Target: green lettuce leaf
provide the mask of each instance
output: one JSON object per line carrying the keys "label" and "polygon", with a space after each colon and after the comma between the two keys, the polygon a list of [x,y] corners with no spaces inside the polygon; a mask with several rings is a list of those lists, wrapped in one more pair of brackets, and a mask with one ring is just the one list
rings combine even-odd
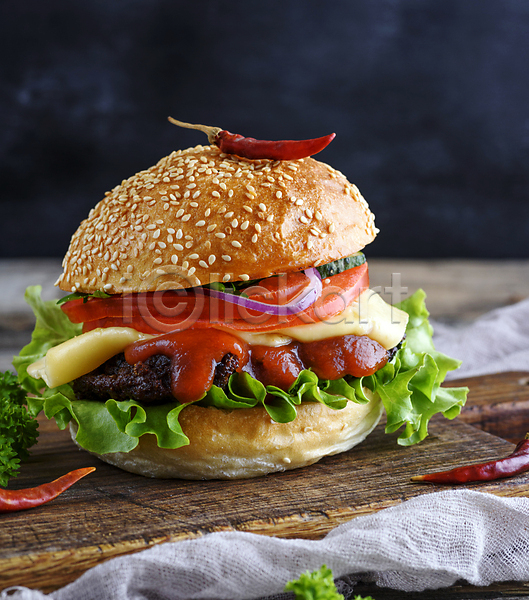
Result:
{"label": "green lettuce leaf", "polygon": [[36,324],[32,336],[31,342],[22,349],[19,355],[13,358],[13,365],[17,371],[20,385],[29,393],[38,394],[45,385],[44,381],[33,378],[27,373],[27,367],[45,355],[49,349],[81,333],[82,324],[73,324],[58,306],[55,301],[42,301],[41,296],[42,286],[31,286],[26,289],[25,299],[32,309],[36,317]]}
{"label": "green lettuce leaf", "polygon": [[[438,412],[451,419],[458,415],[465,401],[467,388],[440,388],[448,371],[456,369],[461,363],[436,351],[432,341],[432,332],[424,302],[425,294],[420,290],[398,306],[410,315],[404,343],[391,361],[374,375],[361,378],[346,377],[335,381],[321,380],[310,370],[303,370],[288,391],[270,385],[265,386],[247,373],[235,373],[230,377],[226,391],[214,385],[200,401],[199,405],[231,410],[263,406],[273,420],[280,423],[290,422],[297,417],[297,408],[303,401],[320,402],[335,410],[343,409],[348,401],[365,403],[369,401],[364,392],[365,388],[380,395],[387,415],[386,432],[391,433],[403,428],[397,442],[405,446],[417,443],[426,437],[428,422]],[[80,333],[80,326],[72,325],[55,302],[43,302],[40,298],[40,288],[36,286],[27,290],[26,299],[36,313],[37,323],[31,341],[13,361],[21,384],[32,396],[28,397],[28,407],[33,416],[43,411],[47,418],[54,418],[61,430],[73,421],[77,429],[76,441],[86,449],[100,454],[129,451],[137,445],[139,437],[147,433],[154,434],[160,447],[177,448],[189,443],[179,424],[178,418],[185,405],[175,402],[160,406],[142,406],[134,400],[119,402],[111,399],[104,402],[77,400],[68,384],[49,390],[42,380],[36,380],[27,373],[27,367],[47,353],[48,349]]]}

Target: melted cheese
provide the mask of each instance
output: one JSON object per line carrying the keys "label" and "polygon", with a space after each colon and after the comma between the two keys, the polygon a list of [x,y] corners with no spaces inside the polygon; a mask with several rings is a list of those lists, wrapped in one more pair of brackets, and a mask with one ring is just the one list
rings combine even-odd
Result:
{"label": "melted cheese", "polygon": [[[225,330],[252,345],[283,346],[293,341],[308,342],[346,335],[365,335],[378,342],[386,349],[392,348],[399,343],[404,334],[408,318],[406,313],[388,304],[377,294],[371,290],[366,290],[340,314],[327,321],[314,324],[292,327],[266,333],[254,333],[247,331]],[[111,327],[89,331],[50,349],[45,357],[29,366],[28,373],[33,377],[43,379],[49,387],[55,387],[71,381],[93,370],[134,342],[155,336],[144,334],[130,328]]]}

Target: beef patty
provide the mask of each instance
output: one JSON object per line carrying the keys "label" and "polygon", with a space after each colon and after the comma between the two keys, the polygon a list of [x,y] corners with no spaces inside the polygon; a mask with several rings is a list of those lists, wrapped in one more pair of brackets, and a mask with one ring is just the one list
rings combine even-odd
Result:
{"label": "beef patty", "polygon": [[[131,365],[125,359],[124,354],[120,353],[108,360],[95,370],[73,381],[72,386],[77,399],[104,401],[110,398],[120,401],[133,399],[143,404],[155,404],[175,401],[171,389],[171,359],[163,355],[155,355],[150,357],[145,361]],[[229,378],[239,366],[239,359],[233,354],[229,353],[216,365],[213,384],[225,389]]]}

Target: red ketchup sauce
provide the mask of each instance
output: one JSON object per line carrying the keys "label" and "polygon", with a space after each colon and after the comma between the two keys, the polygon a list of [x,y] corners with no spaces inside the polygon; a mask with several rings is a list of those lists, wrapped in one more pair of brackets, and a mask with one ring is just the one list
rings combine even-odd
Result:
{"label": "red ketchup sauce", "polygon": [[212,386],[216,366],[228,352],[239,358],[239,372],[244,370],[266,385],[274,385],[287,391],[302,370],[311,369],[322,379],[338,379],[346,375],[358,377],[371,375],[384,366],[388,359],[388,351],[377,342],[365,336],[348,335],[307,343],[293,342],[282,347],[250,346],[235,336],[215,329],[201,330],[197,329],[171,333],[133,344],[125,350],[125,358],[131,364],[147,360],[151,355],[162,354],[172,359],[172,393],[181,404],[199,400]]}
{"label": "red ketchup sauce", "polygon": [[208,330],[188,330],[168,334],[144,341],[137,342],[126,348],[125,353],[125,358],[129,364],[134,364],[140,361],[144,362],[151,356],[158,354],[165,355],[171,359],[171,385],[173,396],[182,403],[187,403],[195,401],[202,397],[206,391],[210,389],[213,383],[215,367],[227,353],[235,354],[239,359],[240,368],[248,362],[248,346],[245,342],[234,336],[214,329]]}

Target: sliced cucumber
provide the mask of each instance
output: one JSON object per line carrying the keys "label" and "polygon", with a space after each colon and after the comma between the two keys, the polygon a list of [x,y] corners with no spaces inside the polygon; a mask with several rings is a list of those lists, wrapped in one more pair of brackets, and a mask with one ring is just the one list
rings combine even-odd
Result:
{"label": "sliced cucumber", "polygon": [[322,278],[322,279],[328,277],[335,275],[344,271],[362,265],[366,260],[365,256],[362,252],[358,252],[350,256],[345,257],[318,267],[316,267]]}

